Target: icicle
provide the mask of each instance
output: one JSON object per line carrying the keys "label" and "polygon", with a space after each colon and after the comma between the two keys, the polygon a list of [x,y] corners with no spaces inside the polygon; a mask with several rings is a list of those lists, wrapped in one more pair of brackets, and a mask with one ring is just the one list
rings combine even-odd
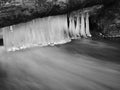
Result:
{"label": "icicle", "polygon": [[84,14],[83,12],[81,15],[81,36],[85,37],[86,39],[85,27]]}
{"label": "icicle", "polygon": [[79,16],[78,14],[77,18],[76,31],[76,35],[80,37],[80,21]]}
{"label": "icicle", "polygon": [[90,37],[91,37],[91,35],[89,29],[89,15],[90,14],[86,13],[86,21],[85,19],[86,23],[86,35]]}
{"label": "icicle", "polygon": [[68,25],[67,16],[63,19],[64,21],[63,26],[64,24],[63,30],[66,30],[64,31],[65,39],[67,42],[71,41],[69,34],[69,29]]}
{"label": "icicle", "polygon": [[73,29],[72,27],[73,33],[73,38],[76,39],[77,39],[77,34],[76,30],[75,21],[76,20],[74,16],[73,18],[72,23],[72,25]]}
{"label": "icicle", "polygon": [[11,30],[10,32],[10,27],[6,27],[4,28],[3,29],[3,36],[4,44],[6,49],[10,49],[12,47],[10,34]]}
{"label": "icicle", "polygon": [[72,17],[70,17],[70,25],[69,29],[71,38],[74,39],[75,37],[75,25],[74,18]]}
{"label": "icicle", "polygon": [[7,32],[5,31],[8,31],[4,28],[2,28],[3,34],[3,42],[6,49],[7,49],[7,34],[6,36]]}
{"label": "icicle", "polygon": [[[30,25],[30,30],[31,40],[30,44],[31,42],[31,45],[34,45],[32,46],[36,45],[37,42],[36,37],[39,35],[35,35],[37,34],[36,32],[36,30],[37,32],[36,27],[38,23],[36,23],[36,20],[33,20]],[[40,34],[41,36],[41,33]],[[40,44],[40,41],[39,42]]]}
{"label": "icicle", "polygon": [[73,38],[76,39],[76,34],[75,23],[74,17],[73,16],[72,22],[72,26],[73,34]]}
{"label": "icicle", "polygon": [[73,35],[72,30],[72,20],[70,16],[69,21],[69,29],[70,33],[69,31],[70,35],[70,39]]}
{"label": "icicle", "polygon": [[79,21],[80,23],[80,27],[79,32],[80,38],[82,35],[81,34],[81,14],[79,19],[80,19]]}
{"label": "icicle", "polygon": [[63,23],[63,28],[62,28],[64,35],[64,43],[72,41],[71,40],[69,35],[69,31],[67,23],[67,16],[65,15],[66,16],[62,18],[64,19],[60,19],[63,20],[62,23],[63,21],[62,25]]}
{"label": "icicle", "polygon": [[[50,45],[52,45],[53,47],[54,43],[54,25],[52,21],[52,17],[49,17],[49,23],[48,27],[50,27]],[[54,21],[54,23],[55,23],[55,22]]]}
{"label": "icicle", "polygon": [[10,31],[13,32],[13,26],[10,26]]}

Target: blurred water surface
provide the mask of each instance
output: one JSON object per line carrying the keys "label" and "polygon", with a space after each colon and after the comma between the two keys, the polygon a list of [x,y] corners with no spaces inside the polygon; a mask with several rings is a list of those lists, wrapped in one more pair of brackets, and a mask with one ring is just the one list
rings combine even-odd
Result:
{"label": "blurred water surface", "polygon": [[120,90],[120,43],[118,42],[104,41],[100,41],[87,39],[83,39],[81,40],[75,40],[69,43],[62,45],[58,45],[53,47],[47,46],[49,47],[36,47],[28,49],[12,52],[5,52],[4,47],[0,47],[0,90]]}

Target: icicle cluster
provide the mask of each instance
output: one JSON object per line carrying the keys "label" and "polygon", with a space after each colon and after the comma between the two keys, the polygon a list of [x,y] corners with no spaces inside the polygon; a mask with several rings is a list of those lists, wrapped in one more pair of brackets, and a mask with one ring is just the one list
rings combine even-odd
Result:
{"label": "icicle cluster", "polygon": [[70,16],[69,20],[70,24],[69,27],[70,33],[72,37],[72,39],[75,39],[79,37],[79,38],[82,37],[86,37],[84,38],[88,37],[92,37],[91,36],[89,29],[89,14],[87,13],[83,13],[80,15],[74,16]]}
{"label": "icicle cluster", "polygon": [[[76,38],[91,36],[91,35],[89,31],[89,17],[88,13],[85,14],[77,15],[77,17],[69,17],[69,20],[67,20],[67,15],[55,16],[51,16],[49,17],[36,19],[32,21],[25,23],[20,24],[7,27],[3,28],[3,36],[5,48],[9,51],[13,51],[30,47],[35,46],[43,46],[52,45],[52,46],[56,44],[61,44],[72,41],[70,40],[73,39],[78,39]],[[69,27],[68,25],[69,22]]]}

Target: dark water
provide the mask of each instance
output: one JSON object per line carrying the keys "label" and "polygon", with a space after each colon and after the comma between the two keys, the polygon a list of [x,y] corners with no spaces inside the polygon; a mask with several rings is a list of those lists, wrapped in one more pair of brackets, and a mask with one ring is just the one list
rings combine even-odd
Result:
{"label": "dark water", "polygon": [[83,40],[76,40],[64,45],[59,45],[52,47],[37,47],[18,51],[14,52],[5,52],[4,48],[1,45],[0,50],[0,90],[120,90],[120,45],[119,41],[113,42],[114,41],[102,40],[97,41],[99,40],[81,39]]}
{"label": "dark water", "polygon": [[105,39],[107,40],[103,39],[99,40],[92,39],[94,40],[90,39],[92,40],[88,39],[82,39],[81,41],[77,40],[75,40],[70,43],[66,45],[61,45],[62,49],[64,49],[69,53],[74,54],[78,54],[92,57],[98,59],[100,59],[100,61],[107,61],[111,62],[118,63],[120,64],[120,41],[119,39],[115,40]]}

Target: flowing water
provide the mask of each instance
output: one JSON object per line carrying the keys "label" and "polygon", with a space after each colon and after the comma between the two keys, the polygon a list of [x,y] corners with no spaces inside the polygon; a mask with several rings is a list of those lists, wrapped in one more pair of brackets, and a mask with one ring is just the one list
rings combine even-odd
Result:
{"label": "flowing water", "polygon": [[118,43],[110,41],[101,41],[86,39],[82,39],[80,40],[75,40],[69,43],[62,45],[58,45],[53,47],[49,46],[45,47],[35,47],[23,50],[21,50],[13,52],[6,52],[3,46],[0,47],[0,90],[120,90],[120,43]]}

